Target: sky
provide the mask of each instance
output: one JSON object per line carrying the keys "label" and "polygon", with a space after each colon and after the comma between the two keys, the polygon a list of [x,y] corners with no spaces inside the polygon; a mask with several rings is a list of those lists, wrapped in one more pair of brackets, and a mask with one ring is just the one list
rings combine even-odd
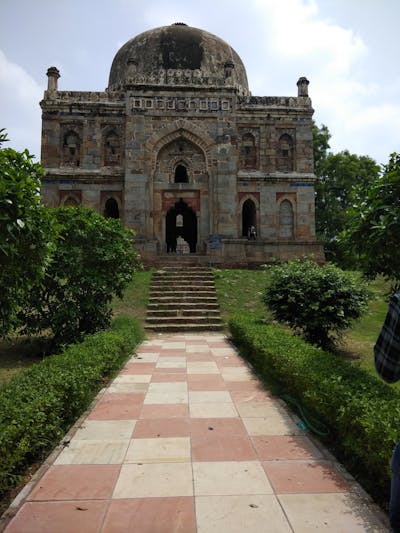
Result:
{"label": "sky", "polygon": [[358,155],[368,155],[381,164],[387,164],[391,152],[400,151],[400,0],[100,0],[0,0],[0,128],[6,128],[10,142],[6,144],[18,150],[27,149],[40,159],[41,119],[40,101],[47,86],[46,70],[52,65],[60,69],[59,90],[102,91],[107,87],[110,67],[115,54],[124,43],[143,31],[177,22],[200,28],[218,36],[230,44],[240,56],[246,68],[251,93],[256,96],[297,96],[297,78],[305,75],[310,82],[309,93],[315,110],[314,119],[319,126],[325,123],[331,134],[331,151],[335,153],[346,149]]}

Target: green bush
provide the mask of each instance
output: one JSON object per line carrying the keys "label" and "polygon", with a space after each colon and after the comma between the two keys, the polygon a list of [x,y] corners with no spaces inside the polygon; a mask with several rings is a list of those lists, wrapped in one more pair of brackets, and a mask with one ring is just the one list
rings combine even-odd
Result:
{"label": "green bush", "polygon": [[114,295],[122,297],[122,291],[131,280],[135,271],[138,267],[138,257],[133,248],[133,231],[124,228],[119,220],[104,217],[89,209],[65,207],[51,210],[60,228],[55,250],[52,260],[47,269],[44,280],[30,292],[30,296],[21,315],[21,320],[26,324],[24,332],[30,334],[46,331],[53,335],[54,347],[76,342],[86,335],[109,326],[111,318],[111,302]]}
{"label": "green bush", "polygon": [[[36,283],[42,279],[52,251],[55,229],[48,211],[41,203],[40,190],[40,181],[43,171],[39,164],[33,162],[33,157],[26,151],[18,152],[10,148],[0,149],[0,285],[1,289],[0,298],[0,336],[5,336],[20,325],[17,317],[20,309],[29,291]],[[7,139],[0,129],[0,143]]]}
{"label": "green bush", "polygon": [[242,355],[246,357],[262,377],[278,386],[281,395],[287,394],[299,401],[307,411],[329,429],[329,435],[325,440],[326,444],[332,448],[346,466],[378,501],[388,497],[390,482],[389,462],[394,445],[399,440],[400,420],[400,396],[396,391],[363,370],[342,359],[337,355],[329,353],[308,344],[300,338],[291,335],[279,326],[267,326],[255,323],[249,316],[244,314],[233,317],[229,324],[233,339],[240,348]]}
{"label": "green bush", "polygon": [[350,274],[331,264],[320,267],[315,262],[309,261],[293,260],[281,266],[272,266],[264,300],[278,321],[286,322],[292,327],[301,331],[307,341],[325,348],[333,346],[342,331],[350,326],[352,320],[360,317],[363,311],[367,309],[368,292],[364,284],[355,280]]}
{"label": "green bush", "polygon": [[22,373],[0,388],[0,495],[17,483],[27,466],[36,460],[41,459],[60,439],[74,422],[84,411],[104,384],[104,380],[110,377],[119,369],[135,347],[143,339],[143,334],[137,322],[125,316],[120,316],[113,322],[112,329],[89,336],[81,343],[72,345],[59,355],[50,356]]}

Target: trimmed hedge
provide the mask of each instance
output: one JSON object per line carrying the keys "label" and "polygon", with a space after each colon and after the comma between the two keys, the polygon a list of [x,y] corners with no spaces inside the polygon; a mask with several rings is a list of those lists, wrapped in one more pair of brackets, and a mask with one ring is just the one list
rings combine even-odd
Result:
{"label": "trimmed hedge", "polygon": [[119,370],[134,348],[143,338],[143,333],[137,322],[125,316],[119,316],[114,321],[110,330],[103,331],[87,337],[83,342],[69,346],[62,354],[50,356],[25,371],[0,388],[0,495],[19,482],[21,476],[29,465],[45,456],[59,441],[69,428],[90,404],[97,393],[104,385],[105,381]]}
{"label": "trimmed hedge", "polygon": [[311,415],[329,428],[329,436],[324,441],[374,498],[382,503],[388,501],[390,485],[390,471],[389,464],[394,445],[398,442],[400,426],[400,395],[393,389],[370,374],[338,356],[310,345],[300,338],[292,335],[279,326],[255,323],[251,316],[245,314],[232,317],[229,323],[231,333],[243,356],[247,358],[262,378],[277,385],[280,393],[296,398]]}

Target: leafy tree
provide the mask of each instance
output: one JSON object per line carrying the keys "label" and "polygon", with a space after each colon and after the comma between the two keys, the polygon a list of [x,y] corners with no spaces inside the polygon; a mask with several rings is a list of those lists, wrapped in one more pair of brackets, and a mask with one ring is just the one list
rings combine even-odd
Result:
{"label": "leafy tree", "polygon": [[333,347],[343,330],[349,327],[353,319],[359,318],[367,306],[368,292],[364,285],[356,280],[350,275],[332,264],[328,264],[322,267],[311,261],[293,260],[281,266],[272,267],[269,281],[264,298],[264,301],[278,321],[286,322],[293,328],[301,331],[306,340],[324,348]]}
{"label": "leafy tree", "polygon": [[348,249],[341,246],[338,240],[339,234],[345,229],[348,218],[348,211],[357,196],[365,194],[371,183],[378,177],[380,168],[374,160],[367,156],[359,156],[346,150],[335,154],[328,152],[330,135],[326,125],[319,128],[314,124],[313,130],[314,136],[314,146],[315,172],[317,176],[316,188],[316,228],[319,238],[325,242],[325,250],[328,258],[347,266],[354,264],[358,258],[349,254]]}
{"label": "leafy tree", "polygon": [[388,164],[384,166],[383,171],[373,182],[366,194],[357,193],[357,200],[350,211],[348,228],[342,235],[343,244],[351,247],[360,254],[362,267],[366,275],[371,278],[381,275],[392,283],[393,290],[400,287],[400,155],[394,152],[390,157]]}
{"label": "leafy tree", "polygon": [[[48,211],[41,203],[40,192],[40,181],[43,171],[39,164],[33,162],[33,158],[28,151],[18,152],[10,148],[0,148],[0,285],[1,289],[0,298],[0,336],[5,336],[20,324],[16,317],[29,290],[42,279],[52,251],[55,234],[55,229]],[[8,139],[3,128],[0,132],[0,145]]]}
{"label": "leafy tree", "polygon": [[26,324],[25,331],[29,333],[48,331],[52,332],[54,347],[78,341],[85,334],[91,333],[109,326],[111,315],[111,301],[114,294],[121,297],[123,290],[132,277],[139,264],[137,255],[133,248],[133,231],[124,228],[119,220],[104,217],[92,210],[81,208],[64,207],[51,210],[60,227],[60,232],[52,260],[47,269],[45,277],[41,285],[34,287],[31,293],[21,317]]}
{"label": "leafy tree", "polygon": [[329,140],[332,137],[327,126],[323,124],[319,127],[313,120],[312,128],[313,136],[313,146],[314,168],[315,173],[318,177],[323,173],[322,169],[328,153],[330,147]]}

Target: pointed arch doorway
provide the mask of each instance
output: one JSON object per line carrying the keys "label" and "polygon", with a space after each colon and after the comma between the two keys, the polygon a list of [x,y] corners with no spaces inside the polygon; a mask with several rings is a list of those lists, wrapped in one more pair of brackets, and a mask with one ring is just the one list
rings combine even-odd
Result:
{"label": "pointed arch doorway", "polygon": [[181,199],[170,209],[169,209],[166,215],[166,235],[167,253],[176,252],[176,245],[178,237],[182,237],[188,244],[190,253],[196,253],[197,237],[197,218],[196,214],[191,207]]}
{"label": "pointed arch doorway", "polygon": [[242,236],[249,236],[249,228],[253,226],[256,227],[256,205],[252,199],[248,199],[243,203],[242,210]]}

